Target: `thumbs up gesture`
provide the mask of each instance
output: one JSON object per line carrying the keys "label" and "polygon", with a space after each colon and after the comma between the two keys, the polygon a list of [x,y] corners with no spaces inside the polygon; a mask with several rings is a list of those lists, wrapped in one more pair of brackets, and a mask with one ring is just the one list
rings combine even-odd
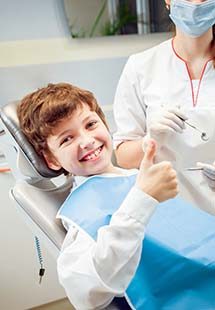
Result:
{"label": "thumbs up gesture", "polygon": [[167,200],[176,196],[178,192],[177,183],[176,173],[172,166],[170,162],[165,161],[155,164],[154,163],[154,158],[156,154],[156,143],[154,140],[150,139],[146,148],[145,154],[140,166],[140,169],[136,181],[136,186],[146,193],[160,202]]}

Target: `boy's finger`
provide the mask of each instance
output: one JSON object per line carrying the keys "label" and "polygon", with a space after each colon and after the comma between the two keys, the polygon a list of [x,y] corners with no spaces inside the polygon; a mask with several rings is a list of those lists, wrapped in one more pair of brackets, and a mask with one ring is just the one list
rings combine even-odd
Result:
{"label": "boy's finger", "polygon": [[147,146],[146,149],[142,163],[142,165],[140,166],[148,167],[152,165],[153,165],[154,159],[156,152],[156,142],[152,139],[151,139],[147,142]]}

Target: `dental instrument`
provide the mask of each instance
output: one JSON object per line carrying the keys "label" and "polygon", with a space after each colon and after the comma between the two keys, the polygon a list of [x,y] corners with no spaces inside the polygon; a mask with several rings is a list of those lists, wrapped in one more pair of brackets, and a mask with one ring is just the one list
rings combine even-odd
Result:
{"label": "dental instrument", "polygon": [[186,168],[185,170],[190,171],[194,171],[203,170],[203,167],[188,167],[190,168]]}
{"label": "dental instrument", "polygon": [[184,123],[197,131],[201,133],[201,139],[206,142],[207,140],[208,142],[209,138],[206,133],[206,132],[203,131],[198,128],[192,124],[191,124],[186,120],[185,120],[179,116],[177,115]]}

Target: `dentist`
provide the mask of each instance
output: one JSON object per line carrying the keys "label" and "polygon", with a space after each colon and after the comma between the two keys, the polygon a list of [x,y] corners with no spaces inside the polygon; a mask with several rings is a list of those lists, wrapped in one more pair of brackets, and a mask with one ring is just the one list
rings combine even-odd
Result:
{"label": "dentist", "polygon": [[[215,215],[215,193],[208,184],[208,174],[204,177],[205,170],[188,170],[195,167],[197,162],[210,164],[214,162],[215,154],[215,0],[165,0],[166,6],[170,13],[169,16],[175,25],[176,33],[172,39],[150,49],[132,56],[128,60],[120,79],[115,96],[114,113],[117,126],[117,131],[114,137],[117,161],[120,166],[128,168],[139,167],[146,143],[149,138],[153,138],[158,142],[159,150],[155,161],[168,160],[172,162],[178,173],[179,182],[181,195],[205,211]],[[186,125],[186,121],[194,126],[198,130]],[[206,139],[202,139],[201,130],[205,135]]]}

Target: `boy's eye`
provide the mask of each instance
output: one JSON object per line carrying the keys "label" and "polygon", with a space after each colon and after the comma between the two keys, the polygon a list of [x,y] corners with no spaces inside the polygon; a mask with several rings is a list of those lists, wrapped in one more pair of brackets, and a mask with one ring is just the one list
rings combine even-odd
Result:
{"label": "boy's eye", "polygon": [[68,136],[66,137],[61,141],[60,142],[60,146],[61,146],[66,143],[71,141],[73,138],[72,136]]}
{"label": "boy's eye", "polygon": [[93,128],[97,123],[96,119],[95,121],[91,121],[88,123],[87,124],[86,128],[88,129],[89,128]]}

